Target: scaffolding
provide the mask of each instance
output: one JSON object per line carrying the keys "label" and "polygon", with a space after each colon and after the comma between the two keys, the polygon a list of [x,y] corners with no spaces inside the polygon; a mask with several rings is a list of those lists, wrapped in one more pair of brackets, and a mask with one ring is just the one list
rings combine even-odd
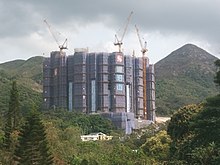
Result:
{"label": "scaffolding", "polygon": [[[115,116],[114,121],[119,123],[124,121],[123,113],[133,113],[136,118],[145,119],[147,116],[147,120],[155,121],[155,85],[154,66],[149,64],[149,58],[136,57],[128,55],[124,56],[122,52],[106,53],[90,53],[87,51],[81,51],[77,50],[73,55],[67,56],[59,51],[51,52],[50,58],[46,58],[43,64],[43,86],[44,108],[67,108],[72,111],[87,113],[111,113],[121,114],[120,117]],[[146,95],[146,100],[144,100],[144,95]],[[143,109],[146,105],[147,109]]]}

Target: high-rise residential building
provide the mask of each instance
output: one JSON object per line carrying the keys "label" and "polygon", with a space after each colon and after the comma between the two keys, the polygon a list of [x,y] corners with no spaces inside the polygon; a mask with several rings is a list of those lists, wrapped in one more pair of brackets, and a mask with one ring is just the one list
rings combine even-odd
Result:
{"label": "high-rise residential building", "polygon": [[47,108],[51,107],[55,108],[58,107],[63,108],[67,108],[67,95],[68,97],[67,90],[67,65],[66,61],[67,57],[65,53],[63,52],[53,51],[55,52],[51,52],[51,54],[50,58],[46,58],[43,64],[43,87],[44,107]]}
{"label": "high-rise residential building", "polygon": [[[65,108],[72,111],[87,113],[99,113],[110,118],[113,116],[115,123],[118,123],[119,127],[123,127],[122,119],[125,123],[129,124],[129,121],[132,116],[138,118],[144,118],[148,120],[155,121],[155,88],[154,65],[149,65],[149,59],[145,57],[146,63],[146,71],[143,72],[143,57],[135,57],[118,52],[108,53],[90,53],[86,50],[82,49],[77,49],[73,55],[66,56],[65,53],[58,51],[51,52],[50,58],[46,58],[43,65],[43,87],[44,107],[45,109],[54,108]],[[143,94],[144,90],[146,93],[146,112],[144,111]],[[146,90],[144,88],[143,78],[146,77]],[[146,76],[142,75],[146,72]]]}

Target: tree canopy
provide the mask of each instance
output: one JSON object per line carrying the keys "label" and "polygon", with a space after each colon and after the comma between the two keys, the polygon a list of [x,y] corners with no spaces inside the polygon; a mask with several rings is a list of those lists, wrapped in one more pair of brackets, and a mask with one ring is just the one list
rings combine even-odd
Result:
{"label": "tree canopy", "polygon": [[220,95],[207,99],[203,106],[199,105],[192,105],[181,108],[173,115],[170,122],[168,126],[168,130],[167,131],[171,138],[172,139],[170,151],[170,155],[172,155],[172,159],[177,161],[181,161],[187,164],[220,164],[220,104]]}
{"label": "tree canopy", "polygon": [[19,138],[19,143],[15,151],[15,161],[22,165],[36,164],[40,165],[44,164],[45,165],[49,165],[53,163],[52,157],[49,152],[46,136],[46,135],[43,124],[42,124],[38,114],[37,112],[33,112],[27,117],[26,121],[27,120],[20,133]]}
{"label": "tree canopy", "polygon": [[218,70],[216,74],[216,76],[214,82],[218,85],[220,86],[220,60],[217,60],[215,63],[216,66]]}
{"label": "tree canopy", "polygon": [[13,133],[17,134],[16,131],[18,132],[18,131],[20,127],[21,115],[19,101],[19,95],[17,87],[16,81],[13,81],[12,86],[10,93],[10,97],[9,106],[6,116],[5,133],[4,145],[8,150],[12,150],[13,146],[12,144],[13,142],[13,138],[12,140]]}

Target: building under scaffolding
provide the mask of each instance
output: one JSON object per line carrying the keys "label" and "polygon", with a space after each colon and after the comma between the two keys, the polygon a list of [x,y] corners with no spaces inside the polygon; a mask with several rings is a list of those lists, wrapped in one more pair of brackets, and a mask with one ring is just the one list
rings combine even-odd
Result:
{"label": "building under scaffolding", "polygon": [[[124,55],[120,52],[106,53],[89,53],[88,50],[80,49],[75,51],[74,55],[65,56],[67,55],[59,51],[51,52],[50,58],[46,58],[43,65],[43,87],[44,107],[45,109],[54,108],[65,108],[71,111],[81,112],[90,114],[91,113],[99,113],[107,117],[115,116],[113,120],[119,128],[125,128],[124,124],[129,123],[130,127],[135,124],[131,122],[134,118],[145,119],[155,122],[155,88],[154,65],[150,65],[147,57],[145,58],[146,62],[146,67],[143,67],[143,57],[135,57],[128,55]],[[143,98],[144,94],[143,77],[146,78],[146,113],[144,110]],[[143,68],[147,68],[145,72],[143,72]],[[147,73],[144,77],[142,73]]]}

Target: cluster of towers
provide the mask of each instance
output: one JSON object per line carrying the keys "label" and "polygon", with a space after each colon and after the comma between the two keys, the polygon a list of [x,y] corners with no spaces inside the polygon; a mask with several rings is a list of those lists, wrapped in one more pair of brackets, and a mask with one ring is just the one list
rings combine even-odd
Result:
{"label": "cluster of towers", "polygon": [[[124,55],[120,52],[106,53],[90,53],[86,50],[82,49],[75,51],[74,55],[66,56],[65,52],[56,51],[52,52],[50,57],[45,59],[43,66],[43,86],[44,108],[65,108],[72,111],[87,113],[106,113],[111,112],[116,113],[125,112],[134,113],[134,117],[155,121],[155,88],[154,65],[150,65],[148,58],[136,57],[128,55]],[[146,103],[144,108],[144,91],[146,91]],[[144,87],[143,78],[146,78],[146,86]],[[143,66],[143,60],[146,60],[146,67]],[[146,68],[146,72],[143,73],[143,68]]]}
{"label": "cluster of towers", "polygon": [[59,45],[57,40],[51,29],[51,27],[46,20],[44,20],[61,51],[53,51],[48,59],[47,57],[43,64],[43,89],[44,107],[45,109],[58,108],[64,108],[70,111],[80,112],[89,114],[98,113],[112,120],[117,127],[124,129],[131,129],[135,127],[135,119],[141,119],[154,122],[155,120],[155,84],[154,65],[149,64],[149,59],[145,57],[146,47],[146,42],[143,46],[137,26],[135,26],[141,47],[142,57],[136,57],[133,55],[125,55],[121,52],[121,48],[126,31],[133,12],[131,12],[128,18],[122,35],[120,39],[115,34],[116,42],[113,44],[119,47],[119,52],[107,53],[99,52],[89,53],[87,49],[75,49],[75,54],[67,56],[63,49],[67,49],[66,43],[67,38],[62,45]]}

